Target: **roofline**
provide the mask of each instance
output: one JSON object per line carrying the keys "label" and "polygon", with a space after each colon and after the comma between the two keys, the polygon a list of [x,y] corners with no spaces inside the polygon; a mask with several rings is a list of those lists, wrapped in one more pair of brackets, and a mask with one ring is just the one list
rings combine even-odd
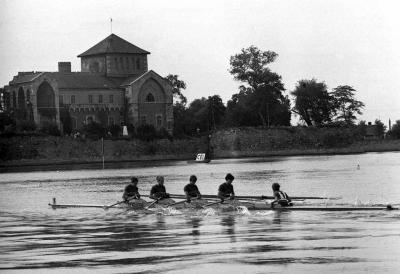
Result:
{"label": "roofline", "polygon": [[47,72],[40,72],[40,73],[30,80],[28,81],[24,81],[16,83],[10,84],[12,81],[10,81],[9,85],[11,86],[20,84],[32,82],[36,80],[37,78],[41,76],[45,73]]}
{"label": "roofline", "polygon": [[117,54],[134,55],[147,55],[151,54],[150,52],[146,51],[143,53],[134,53],[118,52],[108,52],[92,54],[81,54],[77,55],[77,57],[81,57],[98,56],[110,55]]}
{"label": "roofline", "polygon": [[153,72],[155,74],[163,79],[165,78],[163,77],[154,71],[152,70],[150,70],[146,72],[137,78],[133,80],[133,81],[128,84],[122,85],[121,86],[125,87],[131,85],[142,78],[143,77],[149,73]]}

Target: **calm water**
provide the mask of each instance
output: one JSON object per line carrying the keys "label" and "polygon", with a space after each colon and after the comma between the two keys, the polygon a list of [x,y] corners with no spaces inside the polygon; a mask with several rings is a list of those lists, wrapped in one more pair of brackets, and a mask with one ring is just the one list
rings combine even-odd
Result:
{"label": "calm water", "polygon": [[171,193],[182,193],[182,188],[192,173],[199,177],[198,185],[203,194],[215,194],[226,172],[232,172],[236,177],[234,184],[237,195],[251,195],[270,194],[270,185],[274,182],[279,182],[285,191],[293,195],[343,196],[342,200],[335,202],[342,204],[375,204],[400,204],[400,153],[372,153],[360,155],[299,157],[282,157],[263,159],[219,160],[209,164],[188,164],[184,162],[164,163],[160,166],[119,169],[12,173],[0,174],[0,271],[17,273],[35,271],[39,273],[54,272],[155,273],[279,273],[283,271],[290,273],[322,272],[333,273],[349,272],[398,273],[400,268],[400,212],[292,212],[278,213],[262,211],[219,213],[211,209],[199,211],[183,212],[176,210],[160,210],[156,213],[146,214],[136,211],[124,212],[117,209],[64,209],[52,210],[46,205],[55,196],[59,203],[83,203],[110,204],[120,200],[125,182],[133,175],[139,176],[141,193],[147,194],[157,174],[165,175],[167,191]]}

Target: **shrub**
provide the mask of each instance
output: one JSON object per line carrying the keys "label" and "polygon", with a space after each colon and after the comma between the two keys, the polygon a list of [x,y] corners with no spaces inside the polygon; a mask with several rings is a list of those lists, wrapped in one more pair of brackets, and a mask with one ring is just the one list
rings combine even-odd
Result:
{"label": "shrub", "polygon": [[107,128],[107,132],[110,132],[113,138],[114,137],[118,137],[122,131],[122,130],[121,126],[117,125],[113,124],[115,125],[112,125]]}
{"label": "shrub", "polygon": [[89,123],[83,127],[82,132],[84,134],[90,139],[97,140],[100,138],[105,136],[106,130],[102,125],[96,122],[91,122]]}
{"label": "shrub", "polygon": [[22,120],[21,121],[17,121],[17,131],[35,131],[37,127],[34,121]]}
{"label": "shrub", "polygon": [[60,136],[61,134],[59,129],[57,125],[57,124],[49,122],[45,123],[44,123],[40,129],[40,132],[50,135],[56,136]]}
{"label": "shrub", "polygon": [[137,138],[138,138],[141,140],[147,141],[151,141],[155,139],[157,136],[157,132],[153,125],[145,124],[138,127],[136,133]]}

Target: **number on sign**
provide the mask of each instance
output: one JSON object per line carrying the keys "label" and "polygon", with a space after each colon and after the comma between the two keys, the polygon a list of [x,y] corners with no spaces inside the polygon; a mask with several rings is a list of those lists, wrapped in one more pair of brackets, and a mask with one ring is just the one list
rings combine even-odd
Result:
{"label": "number on sign", "polygon": [[204,161],[205,157],[205,153],[199,153],[198,155],[197,153],[196,161]]}

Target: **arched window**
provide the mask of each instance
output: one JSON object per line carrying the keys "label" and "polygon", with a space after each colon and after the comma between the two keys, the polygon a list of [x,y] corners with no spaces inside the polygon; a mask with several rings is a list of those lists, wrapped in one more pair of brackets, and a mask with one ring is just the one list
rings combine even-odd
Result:
{"label": "arched window", "polygon": [[154,102],[155,100],[154,95],[152,93],[148,93],[146,97],[146,102]]}

